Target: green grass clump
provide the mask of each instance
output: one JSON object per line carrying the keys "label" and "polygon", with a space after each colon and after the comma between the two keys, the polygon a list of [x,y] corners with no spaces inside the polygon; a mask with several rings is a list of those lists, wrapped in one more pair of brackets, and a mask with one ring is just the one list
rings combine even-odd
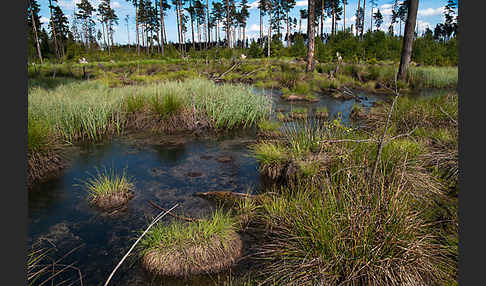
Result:
{"label": "green grass clump", "polygon": [[225,239],[227,239],[230,232],[235,230],[235,219],[228,213],[219,210],[212,213],[211,218],[196,221],[196,222],[187,223],[176,221],[168,225],[160,223],[151,228],[144,238],[140,241],[140,245],[143,250],[142,254],[145,252],[155,248],[172,249],[180,249],[195,244],[206,243],[215,238],[221,240],[223,243]]}
{"label": "green grass clump", "polygon": [[292,112],[299,114],[304,114],[308,113],[308,109],[303,107],[297,107],[293,109]]}
{"label": "green grass clump", "polygon": [[28,121],[28,151],[39,151],[48,147],[49,147],[50,138],[50,128],[45,121],[39,120],[29,116]]}
{"label": "green grass clump", "polygon": [[278,164],[285,162],[289,159],[287,149],[281,145],[272,143],[263,142],[255,145],[251,148],[255,158],[263,165],[267,165]]}
{"label": "green grass clump", "polygon": [[258,128],[262,131],[278,131],[281,125],[281,123],[273,121],[268,120],[264,120],[258,123]]}
{"label": "green grass clump", "polygon": [[135,96],[129,96],[125,97],[124,102],[124,108],[126,112],[130,113],[141,112],[144,108],[146,104],[145,99],[143,96],[139,96],[133,95]]}
{"label": "green grass clump", "polygon": [[107,208],[120,205],[128,200],[127,196],[130,191],[133,190],[134,186],[133,180],[127,176],[125,168],[121,173],[116,172],[113,168],[109,169],[103,168],[102,172],[97,169],[97,174],[92,176],[86,180],[82,182],[83,187],[88,193],[88,200],[93,204],[103,208]]}
{"label": "green grass clump", "polygon": [[239,235],[235,232],[237,223],[231,215],[220,210],[216,210],[209,218],[186,223],[175,221],[168,225],[164,225],[160,223],[151,228],[147,234],[141,241],[139,247],[143,265],[146,269],[155,274],[165,276],[186,276],[205,273],[218,272],[232,266],[236,260],[241,255],[242,243]]}
{"label": "green grass clump", "polygon": [[316,108],[316,112],[323,113],[328,113],[328,111],[327,106],[324,106]]}
{"label": "green grass clump", "polygon": [[264,225],[271,242],[262,244],[260,251],[267,263],[261,274],[269,282],[273,282],[279,285],[293,284],[304,285],[324,284],[329,285],[345,284],[358,285],[366,284],[377,285],[401,285],[409,283],[420,285],[429,285],[446,281],[449,275],[445,269],[450,269],[450,261],[446,258],[444,249],[440,247],[432,234],[431,226],[415,211],[411,198],[403,194],[402,187],[397,180],[388,185],[367,181],[364,174],[355,174],[350,178],[345,174],[329,178],[331,184],[319,186],[306,184],[298,185],[291,190],[283,188],[279,192],[283,194],[263,203],[263,209],[259,217],[259,222]]}
{"label": "green grass clump", "polygon": [[162,117],[167,117],[177,113],[183,109],[185,104],[184,99],[179,96],[173,92],[170,92],[160,96],[158,94],[152,97],[150,103],[152,111],[156,114]]}
{"label": "green grass clump", "polygon": [[295,93],[299,94],[303,94],[303,95],[307,94],[311,91],[311,87],[309,83],[305,82],[297,82],[294,89]]}

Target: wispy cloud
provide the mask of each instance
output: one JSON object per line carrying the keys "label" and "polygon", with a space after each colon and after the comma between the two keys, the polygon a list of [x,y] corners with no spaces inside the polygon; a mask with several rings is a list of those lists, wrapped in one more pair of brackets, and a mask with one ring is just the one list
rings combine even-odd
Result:
{"label": "wispy cloud", "polygon": [[444,10],[444,7],[439,7],[437,8],[429,8],[422,10],[418,10],[418,16],[422,16],[425,17],[430,16],[434,16],[438,15],[443,14]]}

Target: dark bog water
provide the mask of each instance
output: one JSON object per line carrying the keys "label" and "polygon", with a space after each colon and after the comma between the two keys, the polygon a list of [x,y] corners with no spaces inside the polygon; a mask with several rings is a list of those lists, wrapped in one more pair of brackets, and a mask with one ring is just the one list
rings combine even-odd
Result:
{"label": "dark bog water", "polygon": [[[144,134],[140,133],[124,136],[105,143],[81,147],[74,147],[68,151],[71,157],[70,165],[61,176],[36,186],[29,194],[29,245],[39,241],[43,246],[52,249],[51,256],[58,259],[74,248],[80,247],[61,261],[65,264],[75,263],[82,273],[83,285],[102,285],[115,266],[127,251],[141,232],[159,212],[147,202],[152,200],[165,208],[169,208],[178,202],[180,206],[175,211],[193,217],[205,217],[215,208],[213,204],[193,195],[196,192],[223,190],[239,192],[258,192],[262,187],[257,161],[249,155],[248,145],[252,143],[255,137],[254,129],[247,132],[211,138],[198,138],[188,135],[172,136]],[[135,196],[128,204],[127,208],[111,213],[104,213],[90,206],[86,200],[87,194],[78,184],[103,167],[111,168],[120,171],[126,168],[127,174],[135,179]],[[222,276],[212,276],[196,277],[189,281],[170,279],[154,282],[144,271],[133,256],[125,262],[112,279],[110,285],[148,285],[153,283],[159,285],[204,285],[216,283]],[[330,120],[341,114],[343,121],[349,123],[349,114],[355,100],[338,100],[325,96],[319,96],[319,103],[290,103],[282,100],[278,91],[266,90],[266,95],[271,97],[275,108],[280,108],[287,112],[298,106],[305,106],[310,109],[311,114],[317,107],[327,106]],[[359,103],[367,109],[382,96],[358,94],[364,98]],[[78,272],[69,270],[64,276],[59,276],[57,283],[67,277],[75,279]],[[168,216],[163,221],[171,221]]]}
{"label": "dark bog water", "polygon": [[[248,137],[221,138],[220,140],[200,139],[186,139],[182,137],[164,137],[161,143],[159,138],[148,138],[144,135],[144,139],[129,137],[118,138],[109,143],[80,148],[71,160],[71,166],[58,178],[37,186],[29,195],[29,237],[31,241],[40,240],[47,246],[52,245],[56,247],[60,255],[80,245],[85,245],[67,257],[66,262],[78,261],[77,266],[81,268],[85,285],[96,285],[104,281],[138,235],[137,231],[143,230],[158,212],[147,201],[152,200],[167,209],[179,202],[177,211],[193,217],[201,217],[207,215],[213,208],[213,204],[192,195],[197,191],[226,190],[244,192],[250,189],[258,190],[260,183],[256,160],[247,155],[247,145],[250,141]],[[135,197],[129,203],[127,209],[110,214],[104,213],[90,206],[86,200],[86,191],[76,184],[96,173],[96,169],[104,166],[120,171],[126,168],[127,174],[135,179]],[[137,273],[141,273],[138,264],[128,270],[129,262],[126,267],[119,269],[111,285],[133,285]]]}

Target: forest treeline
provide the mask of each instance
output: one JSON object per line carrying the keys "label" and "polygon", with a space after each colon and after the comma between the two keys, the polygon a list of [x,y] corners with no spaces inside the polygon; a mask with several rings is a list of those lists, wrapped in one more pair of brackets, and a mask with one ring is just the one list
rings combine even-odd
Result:
{"label": "forest treeline", "polygon": [[[308,38],[302,26],[302,21],[310,16],[307,9],[300,9],[297,18],[289,15],[295,7],[295,0],[259,0],[260,29],[258,38],[249,40],[245,34],[250,7],[247,0],[236,1],[232,0],[172,0],[169,4],[168,0],[129,0],[135,12],[135,35],[130,35],[130,19],[126,14],[121,21],[110,0],[104,0],[96,7],[88,0],[77,2],[71,22],[55,0],[48,0],[49,20],[45,26],[41,26],[39,0],[29,0],[26,13],[29,62],[56,62],[75,61],[83,57],[89,61],[132,60],[147,58],[177,58],[189,56],[193,58],[230,58],[244,54],[252,58],[271,57],[292,57],[305,58],[307,51],[306,43]],[[346,0],[314,0],[314,13],[315,59],[325,62],[335,59],[337,51],[347,62],[399,61],[407,10],[408,1],[393,1],[390,25],[383,28],[383,16],[375,0],[358,1],[355,23],[346,23],[346,9],[349,5]],[[457,65],[458,46],[457,39],[457,0],[446,0],[444,8],[444,23],[438,23],[433,30],[428,28],[419,35],[416,30],[412,57],[413,62],[424,65]],[[121,45],[114,41],[113,32],[116,25],[127,30],[128,44]],[[177,25],[177,41],[173,42],[167,40],[167,25]],[[168,23],[165,19],[171,8],[176,14],[177,23]],[[331,28],[329,33],[324,32],[325,20],[331,18]],[[399,24],[399,31],[394,31],[395,24]],[[364,29],[365,20],[368,30]]]}

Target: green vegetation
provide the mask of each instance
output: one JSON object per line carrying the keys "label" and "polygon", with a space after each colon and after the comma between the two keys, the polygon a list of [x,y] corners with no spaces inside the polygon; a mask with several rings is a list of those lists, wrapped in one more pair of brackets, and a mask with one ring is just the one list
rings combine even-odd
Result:
{"label": "green vegetation", "polygon": [[236,222],[234,218],[221,210],[216,210],[208,219],[201,219],[194,222],[186,223],[175,221],[168,225],[164,225],[160,223],[151,228],[144,238],[140,241],[139,252],[145,267],[150,271],[159,275],[182,276],[186,276],[190,274],[195,274],[220,271],[232,265],[241,254],[241,241],[235,230]]}
{"label": "green vegetation", "polygon": [[450,267],[444,251],[433,237],[431,229],[414,208],[412,199],[401,191],[403,187],[398,180],[388,183],[376,183],[366,179],[366,175],[358,171],[349,179],[345,173],[330,177],[330,185],[319,187],[312,185],[295,185],[292,190],[280,189],[281,195],[262,205],[257,219],[271,237],[271,242],[263,244],[260,251],[262,257],[268,263],[262,273],[267,282],[274,281],[278,284],[297,283],[301,285],[312,285],[324,282],[332,284],[344,283],[359,284],[363,283],[380,284],[401,284],[409,282],[427,284],[447,280],[449,274],[444,270]]}
{"label": "green vegetation", "polygon": [[[52,90],[48,90],[37,87],[31,89],[29,93],[29,113],[40,121],[31,122],[32,129],[29,134],[34,134],[31,140],[33,148],[42,142],[42,138],[35,134],[43,134],[39,129],[43,126],[54,131],[54,135],[69,143],[75,142],[81,139],[98,140],[110,134],[120,134],[129,124],[127,119],[128,115],[146,110],[163,118],[173,116],[185,110],[189,112],[195,107],[198,117],[205,118],[209,126],[215,128],[233,128],[239,126],[247,127],[260,121],[270,113],[270,101],[263,96],[253,93],[249,87],[225,85],[217,85],[205,80],[196,79],[183,82],[171,82],[139,86],[133,86],[122,88],[109,88],[99,81],[94,81],[75,83],[60,86]],[[192,122],[195,118],[187,115],[183,120]],[[41,126],[39,122],[46,123]]]}
{"label": "green vegetation", "polygon": [[123,205],[131,198],[131,192],[134,188],[134,184],[132,179],[128,177],[125,170],[118,174],[113,168],[108,171],[105,166],[102,171],[97,169],[97,174],[93,175],[89,178],[82,182],[82,185],[87,192],[89,201],[94,205],[103,209],[109,209]]}
{"label": "green vegetation", "polygon": [[268,168],[269,157],[255,152],[255,156],[270,178],[277,179],[285,176],[287,184],[274,189],[266,195],[267,199],[252,206],[251,225],[264,232],[270,239],[262,244],[258,252],[266,266],[258,272],[265,283],[312,285],[316,283],[344,284],[400,284],[409,283],[442,285],[453,282],[457,276],[458,246],[457,230],[457,94],[445,94],[426,98],[399,97],[392,118],[375,177],[370,176],[376,160],[377,142],[374,138],[380,138],[390,104],[381,105],[373,109],[367,123],[375,123],[365,131],[348,129],[338,120],[311,125],[306,121],[283,129],[283,143],[262,142],[251,148],[271,154],[277,148],[286,156],[284,161],[278,156],[271,162],[280,164],[278,168]]}
{"label": "green vegetation", "polygon": [[261,143],[255,145],[252,149],[254,155],[261,164],[264,165],[278,164],[287,161],[288,157],[286,148],[277,144],[269,143]]}

